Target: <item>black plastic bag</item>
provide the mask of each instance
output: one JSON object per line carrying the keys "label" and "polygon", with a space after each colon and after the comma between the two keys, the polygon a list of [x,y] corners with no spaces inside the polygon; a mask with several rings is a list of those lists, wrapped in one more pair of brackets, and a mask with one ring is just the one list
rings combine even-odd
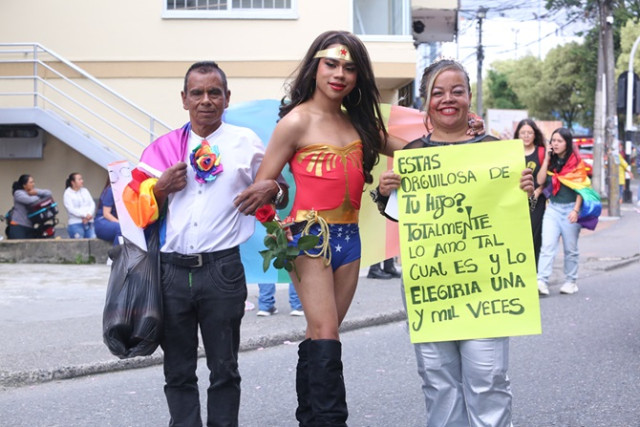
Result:
{"label": "black plastic bag", "polygon": [[155,224],[145,231],[148,250],[147,253],[125,238],[123,244],[115,246],[108,253],[113,262],[109,279],[103,316],[103,340],[111,353],[123,359],[128,358],[151,355],[159,346],[162,334],[162,301],[159,253],[159,242],[157,226]]}

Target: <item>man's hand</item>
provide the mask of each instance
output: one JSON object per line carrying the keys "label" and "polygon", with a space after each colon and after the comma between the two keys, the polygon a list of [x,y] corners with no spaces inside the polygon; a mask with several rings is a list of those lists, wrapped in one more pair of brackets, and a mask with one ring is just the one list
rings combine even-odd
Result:
{"label": "man's hand", "polygon": [[266,204],[271,203],[278,190],[275,180],[263,180],[254,183],[242,192],[234,199],[234,203],[238,210],[245,215],[254,215],[257,209]]}
{"label": "man's hand", "polygon": [[169,194],[180,191],[186,187],[187,181],[187,164],[183,162],[178,162],[164,171],[158,180],[154,188],[154,194],[158,203],[158,206],[162,206]]}
{"label": "man's hand", "polygon": [[534,190],[534,184],[533,180],[532,169],[527,168],[522,171],[520,181],[520,188],[527,193],[527,196],[532,197]]}

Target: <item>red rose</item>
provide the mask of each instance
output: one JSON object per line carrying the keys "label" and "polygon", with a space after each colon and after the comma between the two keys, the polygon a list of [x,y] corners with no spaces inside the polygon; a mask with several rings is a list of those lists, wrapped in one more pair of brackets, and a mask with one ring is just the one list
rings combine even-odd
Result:
{"label": "red rose", "polygon": [[273,206],[269,204],[266,204],[256,210],[255,217],[256,215],[256,219],[262,223],[273,221],[276,215],[276,212]]}

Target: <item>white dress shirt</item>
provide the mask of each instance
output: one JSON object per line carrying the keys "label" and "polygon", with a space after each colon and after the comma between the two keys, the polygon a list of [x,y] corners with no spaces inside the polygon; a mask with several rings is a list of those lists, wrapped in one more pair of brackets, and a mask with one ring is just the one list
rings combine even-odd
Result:
{"label": "white dress shirt", "polygon": [[264,147],[259,137],[249,129],[224,123],[213,133],[205,138],[211,146],[218,145],[223,170],[213,182],[200,183],[195,180],[195,172],[190,163],[189,156],[193,149],[199,145],[203,138],[190,131],[187,154],[184,160],[187,164],[187,185],[183,190],[169,195],[166,228],[166,240],[160,251],[189,254],[219,251],[236,246],[248,240],[254,231],[255,217],[242,215],[233,203],[234,198],[242,191],[252,184],[264,155]]}

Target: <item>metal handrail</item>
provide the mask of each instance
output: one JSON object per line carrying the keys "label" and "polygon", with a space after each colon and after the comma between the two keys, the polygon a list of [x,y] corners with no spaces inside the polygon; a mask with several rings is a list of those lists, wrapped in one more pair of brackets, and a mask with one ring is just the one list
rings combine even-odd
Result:
{"label": "metal handrail", "polygon": [[[135,156],[137,156],[105,133],[104,129],[110,128],[110,133],[115,132],[138,146],[143,148],[157,137],[156,128],[163,134],[171,129],[168,125],[110,88],[88,73],[56,53],[37,43],[0,43],[0,64],[16,64],[20,66],[32,64],[31,71],[20,75],[0,76],[0,81],[15,80],[33,81],[33,92],[25,91],[20,89],[0,91],[0,96],[33,96],[33,106],[45,110],[52,106],[64,113],[73,126],[87,130],[107,147],[111,146]],[[44,90],[54,90],[60,97],[57,101],[64,100],[63,104],[88,114],[84,119],[73,113],[63,106],[57,104],[49,97],[45,96]],[[142,140],[121,126],[122,125],[135,132],[142,131],[148,135],[148,141]],[[74,97],[72,91],[82,96],[83,100]],[[97,106],[103,114],[92,110]],[[104,113],[108,115],[113,114],[113,118],[106,117]],[[69,85],[61,90],[60,85]],[[97,128],[104,125],[103,130]],[[14,56],[24,56],[19,59]]]}
{"label": "metal handrail", "polygon": [[[91,97],[92,93],[68,78],[42,61],[24,60],[22,61],[16,61],[13,63],[29,63],[36,62],[59,77],[67,83]],[[147,128],[141,124],[135,121],[123,113],[100,98],[93,98],[97,101],[126,120],[143,130],[147,130]],[[45,80],[37,76],[25,77],[27,76],[15,76],[15,79],[30,79],[34,78],[37,79],[47,86],[55,90],[64,95],[61,91],[54,86],[50,84]],[[79,105],[83,105],[79,101],[69,98]],[[138,111],[143,112],[140,108],[134,105],[133,107],[137,109]],[[148,113],[144,113],[145,115],[149,115]],[[1,64],[4,61],[0,61]]]}
{"label": "metal handrail", "polygon": [[[123,152],[124,152],[136,159],[136,154],[124,147],[119,143],[103,133],[94,127],[88,124],[84,123],[83,127],[88,129],[92,131],[96,134],[107,140],[113,144],[117,147]],[[74,119],[79,120],[79,118],[72,113],[65,109],[61,106],[56,103],[52,100],[41,95],[44,99],[59,110],[65,113],[66,116]]]}

